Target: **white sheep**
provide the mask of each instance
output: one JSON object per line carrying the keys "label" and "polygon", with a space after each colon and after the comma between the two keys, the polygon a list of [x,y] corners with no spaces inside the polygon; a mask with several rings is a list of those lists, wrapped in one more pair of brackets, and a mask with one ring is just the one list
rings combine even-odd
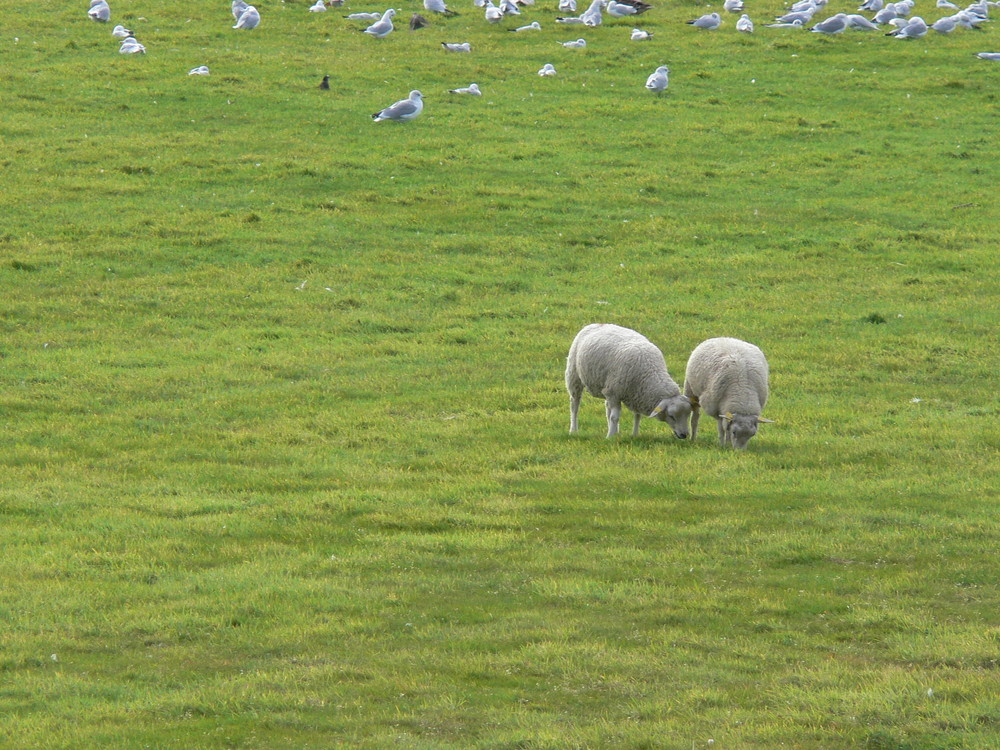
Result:
{"label": "white sheep", "polygon": [[700,408],[717,420],[720,443],[723,447],[729,444],[738,450],[746,449],[749,440],[757,433],[758,424],[774,422],[760,417],[768,397],[768,363],[763,353],[757,346],[738,339],[724,337],[708,339],[697,346],[688,360],[685,377],[684,392],[692,404],[691,439],[696,437]]}
{"label": "white sheep", "polygon": [[634,412],[633,436],[638,435],[641,415],[668,422],[677,437],[683,439],[687,437],[691,405],[669,374],[662,352],[639,332],[612,324],[589,324],[578,333],[569,349],[565,379],[571,402],[571,434],[578,430],[578,410],[584,388],[593,396],[605,399],[609,438],[617,434],[622,403]]}

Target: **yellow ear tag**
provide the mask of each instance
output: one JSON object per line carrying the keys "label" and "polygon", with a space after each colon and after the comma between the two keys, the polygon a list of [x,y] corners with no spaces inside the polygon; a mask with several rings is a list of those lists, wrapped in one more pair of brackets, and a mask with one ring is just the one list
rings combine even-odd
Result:
{"label": "yellow ear tag", "polygon": [[657,406],[652,412],[649,416],[655,416],[663,411],[663,407]]}

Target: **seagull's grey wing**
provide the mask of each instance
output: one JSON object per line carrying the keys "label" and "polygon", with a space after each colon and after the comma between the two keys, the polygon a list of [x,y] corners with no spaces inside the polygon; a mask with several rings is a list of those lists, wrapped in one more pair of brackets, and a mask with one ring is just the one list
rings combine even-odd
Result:
{"label": "seagull's grey wing", "polygon": [[397,102],[386,108],[380,114],[381,117],[389,119],[396,119],[415,114],[417,110],[417,104],[412,100],[406,99]]}

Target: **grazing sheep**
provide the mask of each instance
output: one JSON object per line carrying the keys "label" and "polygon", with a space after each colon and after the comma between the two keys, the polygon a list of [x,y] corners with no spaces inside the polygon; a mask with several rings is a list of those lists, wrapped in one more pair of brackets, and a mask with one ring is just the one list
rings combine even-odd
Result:
{"label": "grazing sheep", "polygon": [[646,415],[669,423],[677,437],[683,439],[687,437],[691,404],[668,373],[664,358],[660,350],[646,338],[634,330],[610,324],[592,324],[583,328],[576,336],[569,351],[565,379],[571,402],[571,434],[578,430],[577,415],[584,388],[593,396],[605,399],[609,438],[617,434],[622,403],[634,412],[633,436],[638,435],[641,415]]}
{"label": "grazing sheep", "polygon": [[692,404],[691,439],[696,437],[700,408],[717,420],[720,443],[723,447],[730,443],[737,450],[746,449],[749,440],[757,433],[758,424],[774,422],[760,417],[768,397],[768,363],[762,351],[753,344],[734,338],[713,338],[700,343],[691,354],[686,368],[684,392]]}

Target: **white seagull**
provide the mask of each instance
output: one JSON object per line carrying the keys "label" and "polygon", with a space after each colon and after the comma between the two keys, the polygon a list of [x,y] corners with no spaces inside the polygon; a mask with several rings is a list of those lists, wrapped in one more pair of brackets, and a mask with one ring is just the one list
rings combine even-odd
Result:
{"label": "white seagull", "polygon": [[848,14],[846,18],[848,28],[863,30],[878,30],[879,27],[874,23],[865,17],[859,14]]}
{"label": "white seagull", "polygon": [[487,0],[484,12],[484,16],[486,21],[492,24],[497,24],[503,19],[504,15],[502,11],[493,4],[492,0]]}
{"label": "white seagull", "polygon": [[[546,63],[538,72],[539,77],[546,77],[555,76],[557,72],[553,65],[550,63]],[[988,53],[980,53],[983,54],[990,54]]]}
{"label": "white seagull", "polygon": [[119,51],[120,54],[133,54],[140,53],[145,54],[146,48],[133,37],[130,36],[124,39],[121,44]]}
{"label": "white seagull", "polygon": [[450,89],[448,93],[459,94],[467,94],[477,96],[481,96],[482,92],[476,83],[471,83],[469,86],[455,89]]}
{"label": "white seagull", "polygon": [[560,45],[567,48],[586,48],[586,43],[585,39],[581,38],[580,39],[564,42],[559,42]]}
{"label": "white seagull", "polygon": [[471,52],[471,45],[469,42],[457,43],[448,43],[442,42],[441,44],[446,51],[453,52]]}
{"label": "white seagull", "polygon": [[631,31],[630,37],[630,41],[645,41],[651,39],[653,35],[652,33],[636,28]]}
{"label": "white seagull", "polygon": [[199,76],[206,76],[210,74],[210,69],[206,66],[202,65],[191,70],[188,74],[190,76],[196,75]]}
{"label": "white seagull", "polygon": [[513,32],[524,32],[530,30],[541,30],[541,26],[539,22],[535,21],[532,23],[512,29],[507,30]]}
{"label": "white seagull", "polygon": [[726,11],[732,13],[742,13],[744,6],[743,0],[724,0],[723,6]]}
{"label": "white seagull", "polygon": [[88,10],[88,16],[93,20],[99,22],[107,22],[110,18],[110,8],[106,0],[91,0],[90,6]]}
{"label": "white seagull", "polygon": [[800,19],[796,19],[790,22],[778,22],[770,24],[765,24],[769,28],[801,28],[803,25],[803,21]]}
{"label": "white seagull", "polygon": [[258,11],[253,5],[247,5],[241,14],[237,22],[232,28],[237,29],[244,29],[248,30],[256,28],[259,24],[261,19]]}
{"label": "white seagull", "polygon": [[422,94],[419,90],[412,90],[407,99],[400,100],[379,112],[372,115],[372,119],[376,122],[389,120],[401,122],[411,121],[421,114],[423,109]]}
{"label": "white seagull", "polygon": [[374,21],[380,19],[382,14],[377,12],[359,12],[346,15],[345,17],[347,20],[358,21]]}
{"label": "white seagull", "polygon": [[316,0],[316,2],[309,8],[309,12],[326,12],[327,8],[324,0]]}
{"label": "white seagull", "polygon": [[886,35],[894,36],[898,39],[913,39],[920,38],[926,35],[928,31],[928,26],[924,20],[919,16],[914,16],[903,26]]}
{"label": "white seagull", "polygon": [[929,26],[930,28],[941,34],[948,34],[955,30],[959,24],[957,17],[953,15],[954,16],[946,16],[939,19]]}
{"label": "white seagull", "polygon": [[744,33],[753,33],[754,29],[754,25],[748,14],[744,13],[736,23],[736,31]]}
{"label": "white seagull", "polygon": [[396,14],[396,10],[391,8],[383,13],[379,20],[362,31],[374,38],[383,38],[389,35],[394,29],[392,19]]}
{"label": "white seagull", "polygon": [[821,21],[812,27],[810,31],[827,35],[831,35],[841,33],[847,28],[847,14],[839,13]]}
{"label": "white seagull", "polygon": [[606,9],[609,15],[615,18],[619,18],[638,14],[639,10],[637,7],[626,3],[620,3],[615,0],[607,0]]}
{"label": "white seagull", "polygon": [[455,16],[459,14],[447,8],[444,0],[423,0],[423,5],[426,11],[442,14],[446,16]]}
{"label": "white seagull", "polygon": [[245,0],[233,0],[231,6],[231,10],[234,20],[239,20],[239,18],[248,6]]}
{"label": "white seagull", "polygon": [[668,80],[669,68],[666,66],[660,66],[653,73],[649,75],[644,86],[649,90],[658,94],[665,90],[668,85]]}
{"label": "white seagull", "polygon": [[577,12],[577,4],[576,0],[559,0],[558,7],[559,12]]}
{"label": "white seagull", "polygon": [[119,39],[123,39],[129,36],[133,36],[133,32],[127,29],[121,25],[116,25],[112,32],[112,36]]}
{"label": "white seagull", "polygon": [[700,29],[711,30],[717,29],[721,24],[721,16],[717,12],[700,16],[699,18],[687,22],[688,24]]}
{"label": "white seagull", "polygon": [[1000,52],[980,52],[975,54],[978,58],[991,61],[996,61],[1000,62]]}

